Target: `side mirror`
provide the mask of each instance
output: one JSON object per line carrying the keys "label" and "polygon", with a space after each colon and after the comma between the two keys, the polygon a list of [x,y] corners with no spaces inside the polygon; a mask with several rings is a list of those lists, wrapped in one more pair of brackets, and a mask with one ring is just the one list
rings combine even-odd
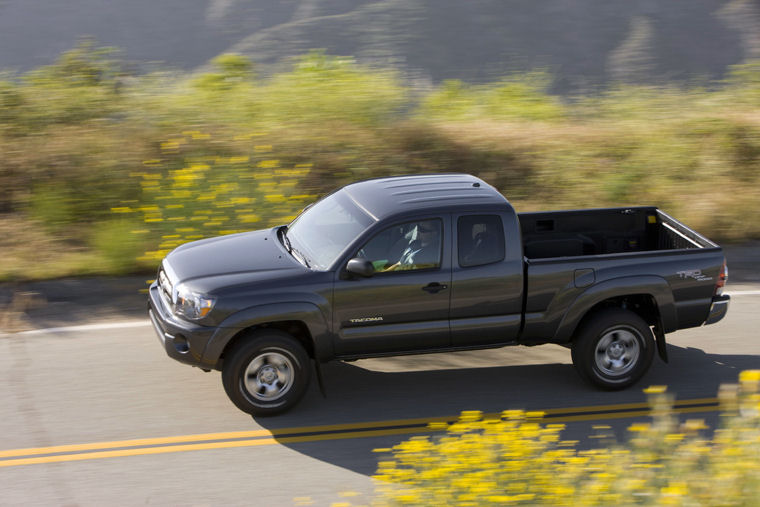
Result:
{"label": "side mirror", "polygon": [[349,260],[346,269],[347,272],[364,277],[371,277],[375,272],[374,266],[368,259],[362,258],[354,258]]}

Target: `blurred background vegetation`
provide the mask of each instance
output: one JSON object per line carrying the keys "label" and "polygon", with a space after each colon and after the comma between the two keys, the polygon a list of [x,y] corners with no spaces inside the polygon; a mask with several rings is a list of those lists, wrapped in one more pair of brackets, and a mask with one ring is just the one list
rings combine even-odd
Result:
{"label": "blurred background vegetation", "polygon": [[731,241],[760,238],[760,139],[760,62],[735,66],[724,80],[701,87],[616,85],[592,96],[556,96],[550,93],[552,76],[540,71],[511,75],[487,85],[446,80],[438,85],[414,86],[393,70],[361,65],[351,58],[312,52],[292,60],[287,70],[261,77],[252,61],[230,53],[217,57],[203,74],[161,70],[141,75],[130,73],[114,51],[88,43],[63,54],[56,63],[22,74],[0,74],[0,248],[4,253],[0,281],[96,274],[152,273],[163,255],[183,242],[288,222],[304,206],[335,187],[360,179],[385,175],[433,172],[465,172],[478,175],[501,190],[519,211],[607,206],[656,205],[714,240]]}

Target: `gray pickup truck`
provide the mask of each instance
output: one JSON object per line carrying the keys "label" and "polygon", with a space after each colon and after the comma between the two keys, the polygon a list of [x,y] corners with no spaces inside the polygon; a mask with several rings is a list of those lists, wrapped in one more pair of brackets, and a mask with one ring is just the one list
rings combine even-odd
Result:
{"label": "gray pickup truck", "polygon": [[729,296],[721,294],[728,275],[722,248],[654,207],[597,209],[517,214],[504,196],[482,180],[466,174],[439,174],[375,179],[347,185],[308,207],[290,225],[192,242],[176,248],[163,261],[149,292],[149,316],[169,357],[206,370],[221,370],[224,389],[236,407],[253,415],[270,415],[292,408],[304,394],[314,366],[321,382],[320,363],[332,360],[553,343],[569,346],[579,376],[604,389],[620,389],[635,383],[649,368],[656,351],[667,362],[665,333],[719,321],[727,312]]}

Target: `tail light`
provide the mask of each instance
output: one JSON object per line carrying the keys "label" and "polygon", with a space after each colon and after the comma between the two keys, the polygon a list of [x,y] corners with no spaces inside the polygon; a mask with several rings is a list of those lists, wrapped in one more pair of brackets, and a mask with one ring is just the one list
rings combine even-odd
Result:
{"label": "tail light", "polygon": [[728,277],[728,271],[727,266],[725,258],[716,284],[715,289],[714,295],[721,295],[722,291],[726,284]]}

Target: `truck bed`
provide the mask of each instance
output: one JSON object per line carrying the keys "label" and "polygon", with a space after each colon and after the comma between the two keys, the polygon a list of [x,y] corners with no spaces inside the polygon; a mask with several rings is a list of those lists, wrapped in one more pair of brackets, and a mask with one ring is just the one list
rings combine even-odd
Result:
{"label": "truck bed", "polygon": [[523,213],[517,214],[520,224],[525,258],[535,259],[628,253],[667,250],[690,249],[717,247],[715,243],[695,232],[655,207],[633,207]]}

